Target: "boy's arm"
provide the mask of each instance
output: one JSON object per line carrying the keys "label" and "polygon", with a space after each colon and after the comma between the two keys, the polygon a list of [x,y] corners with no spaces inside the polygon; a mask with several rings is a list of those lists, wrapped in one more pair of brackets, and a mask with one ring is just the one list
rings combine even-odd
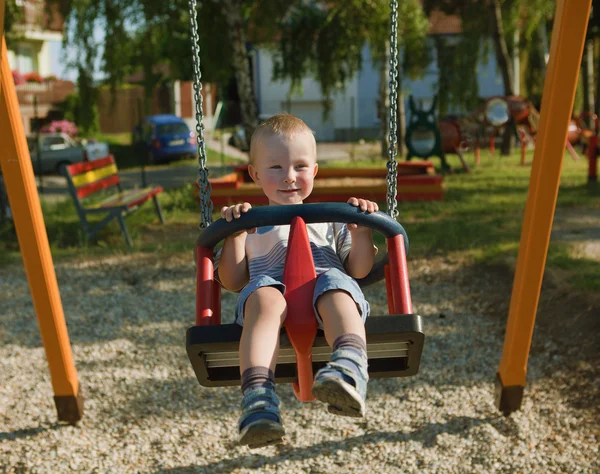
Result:
{"label": "boy's arm", "polygon": [[345,261],[344,266],[347,273],[352,277],[356,279],[364,278],[371,270],[375,261],[376,248],[374,246],[371,228],[360,227],[350,231],[352,240],[350,251]]}
{"label": "boy's arm", "polygon": [[[347,258],[344,263],[344,267],[349,275],[356,279],[364,278],[371,270],[374,264],[377,249],[374,245],[372,237],[372,232],[370,228],[359,226],[353,222],[346,225],[351,235],[351,247]],[[360,198],[352,197],[346,202],[351,205],[358,207],[363,211],[370,213],[378,211],[378,203]]]}
{"label": "boy's arm", "polygon": [[218,270],[219,276],[222,286],[231,291],[238,291],[248,283],[249,277],[245,247],[246,238],[248,234],[245,232],[229,237],[225,239],[220,258]]}
{"label": "boy's arm", "polygon": [[[218,273],[222,286],[231,291],[238,291],[248,283],[249,279],[249,273],[245,248],[246,240],[249,233],[256,233],[256,227],[230,236],[225,239],[219,263]],[[249,203],[245,202],[230,206],[224,206],[221,210],[221,215],[228,222],[240,217],[252,207]]]}

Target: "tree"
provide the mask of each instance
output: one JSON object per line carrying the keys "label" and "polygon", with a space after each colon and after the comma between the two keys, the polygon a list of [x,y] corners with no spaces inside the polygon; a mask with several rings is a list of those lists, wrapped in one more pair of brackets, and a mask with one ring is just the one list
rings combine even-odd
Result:
{"label": "tree", "polygon": [[[478,0],[462,0],[457,2],[449,0],[425,0],[424,5],[427,13],[437,9],[445,13],[459,15],[462,21],[462,38],[456,48],[456,57],[470,57],[475,59],[471,66],[462,71],[463,81],[453,81],[440,89],[440,104],[448,99],[449,91],[455,92],[454,96],[459,99],[458,105],[470,107],[473,97],[473,85],[477,85],[477,61],[481,52],[481,44],[485,49],[485,38],[489,39],[494,46],[497,64],[503,79],[504,95],[513,95],[514,89],[511,57],[514,49],[514,34],[517,29],[525,33],[524,38],[530,42],[533,33],[553,10],[554,0],[487,0],[483,2]],[[509,127],[505,127],[505,131],[502,149],[502,155],[510,154],[511,142],[513,134]],[[440,71],[440,83],[442,79],[442,71]]]}
{"label": "tree", "polygon": [[[145,97],[149,98],[156,85],[173,77],[190,81],[193,76],[189,23],[189,9],[187,0],[175,0],[167,2],[155,0],[48,0],[58,3],[68,26],[66,42],[79,52],[70,66],[76,70],[93,71],[95,61],[100,53],[99,45],[93,42],[93,33],[95,25],[103,25],[106,33],[101,69],[105,76],[105,81],[114,91],[132,71],[144,70]],[[251,134],[257,121],[255,100],[252,92],[248,52],[246,46],[250,26],[264,24],[263,18],[280,18],[300,0],[281,2],[277,0],[207,0],[197,4],[198,40],[201,53],[201,74],[203,82],[227,82],[232,76],[236,78],[246,133]],[[171,76],[155,71],[156,64],[168,64]],[[272,30],[270,24],[265,27],[261,26],[261,30]]]}
{"label": "tree", "polygon": [[22,11],[17,5],[15,0],[7,0],[5,4],[6,6],[4,14],[4,35],[8,46],[10,49],[12,41],[18,37],[18,33],[14,31],[14,26],[21,20],[22,16]]}
{"label": "tree", "polygon": [[[318,82],[325,99],[324,113],[328,115],[334,93],[343,89],[347,82],[362,68],[362,50],[365,43],[370,46],[374,63],[380,67],[380,110],[382,145],[382,155],[387,154],[387,83],[389,79],[389,2],[385,0],[375,0],[367,2],[360,0],[339,0],[317,5],[301,5],[291,11],[281,24],[281,35],[275,49],[275,79],[291,79],[291,92],[299,89],[302,78],[312,75]],[[427,48],[425,44],[427,21],[417,0],[400,0],[398,13],[399,45],[403,51],[403,61],[399,61],[399,73],[403,68],[411,75],[419,74],[428,61]],[[401,75],[399,75],[399,101],[403,101]],[[403,133],[403,119],[399,128]]]}

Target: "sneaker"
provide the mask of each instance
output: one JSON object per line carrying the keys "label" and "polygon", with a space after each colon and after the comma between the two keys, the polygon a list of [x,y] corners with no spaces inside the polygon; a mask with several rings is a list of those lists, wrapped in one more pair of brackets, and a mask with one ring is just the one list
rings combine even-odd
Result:
{"label": "sneaker", "polygon": [[275,444],[282,443],[285,433],[278,407],[280,403],[277,396],[272,388],[260,387],[255,387],[247,390],[241,403],[242,413],[238,422],[239,440],[240,445],[247,445],[252,449],[263,447]]}
{"label": "sneaker", "polygon": [[[365,402],[368,382],[367,361],[366,357],[359,355],[356,351],[345,349],[339,349],[334,351],[328,364],[317,372],[312,389],[313,396],[317,399],[328,404],[328,411],[332,414],[359,418],[364,417],[366,406]],[[345,358],[355,363],[360,368],[357,372],[337,362]]]}

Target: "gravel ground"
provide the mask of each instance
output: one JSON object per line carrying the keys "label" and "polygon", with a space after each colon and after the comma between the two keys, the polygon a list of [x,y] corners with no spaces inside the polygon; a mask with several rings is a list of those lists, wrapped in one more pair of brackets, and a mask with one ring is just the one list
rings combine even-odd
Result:
{"label": "gravel ground", "polygon": [[[253,450],[235,444],[240,388],[210,389],[199,387],[185,353],[185,330],[194,320],[193,269],[190,258],[173,258],[168,261],[128,255],[90,262],[57,264],[57,274],[78,373],[85,398],[85,418],[75,427],[57,422],[50,378],[24,271],[20,265],[0,268],[0,471],[11,473],[59,473],[66,472],[121,473],[371,473],[415,472],[440,473],[600,473],[599,377],[597,326],[598,308],[574,299],[555,288],[545,290],[534,336],[523,408],[505,419],[494,407],[494,382],[502,347],[511,278],[501,271],[488,273],[445,258],[410,262],[415,310],[424,317],[426,344],[419,375],[408,379],[373,380],[369,385],[367,419],[360,421],[329,416],[323,404],[300,404],[294,397],[290,386],[278,386],[287,438],[284,445]],[[386,312],[382,284],[366,291],[375,313]],[[224,314],[230,315],[236,296],[224,294]]]}

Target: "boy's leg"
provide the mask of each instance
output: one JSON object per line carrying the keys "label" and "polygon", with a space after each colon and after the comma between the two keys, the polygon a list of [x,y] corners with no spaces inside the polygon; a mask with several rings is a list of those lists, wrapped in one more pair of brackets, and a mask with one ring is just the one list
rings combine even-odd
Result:
{"label": "boy's leg", "polygon": [[348,334],[355,334],[360,337],[363,341],[366,341],[366,336],[364,323],[353,298],[346,291],[340,290],[332,290],[326,292],[319,297],[316,304],[318,312],[322,319],[326,341],[333,348],[334,342],[341,336]]}
{"label": "boy's leg", "polygon": [[240,373],[243,374],[246,369],[253,367],[267,367],[274,372],[278,355],[280,330],[286,315],[286,300],[279,289],[268,286],[257,288],[246,300],[244,311],[244,324],[239,348],[240,362]]}
{"label": "boy's leg", "polygon": [[239,421],[240,444],[247,445],[251,448],[261,447],[281,442],[285,433],[282,426],[278,408],[279,401],[275,393],[274,372],[278,353],[280,329],[286,314],[286,303],[281,291],[273,287],[265,286],[257,289],[246,299],[244,311],[244,326],[239,348],[243,398],[242,403],[242,414]]}
{"label": "boy's leg", "polygon": [[316,301],[316,306],[323,323],[326,340],[332,348],[332,356],[328,365],[316,374],[313,395],[320,400],[328,403],[330,412],[336,414],[355,417],[364,417],[365,405],[366,387],[368,380],[366,344],[366,336],[364,323],[354,298],[348,292],[341,290],[330,290],[322,294]]}

